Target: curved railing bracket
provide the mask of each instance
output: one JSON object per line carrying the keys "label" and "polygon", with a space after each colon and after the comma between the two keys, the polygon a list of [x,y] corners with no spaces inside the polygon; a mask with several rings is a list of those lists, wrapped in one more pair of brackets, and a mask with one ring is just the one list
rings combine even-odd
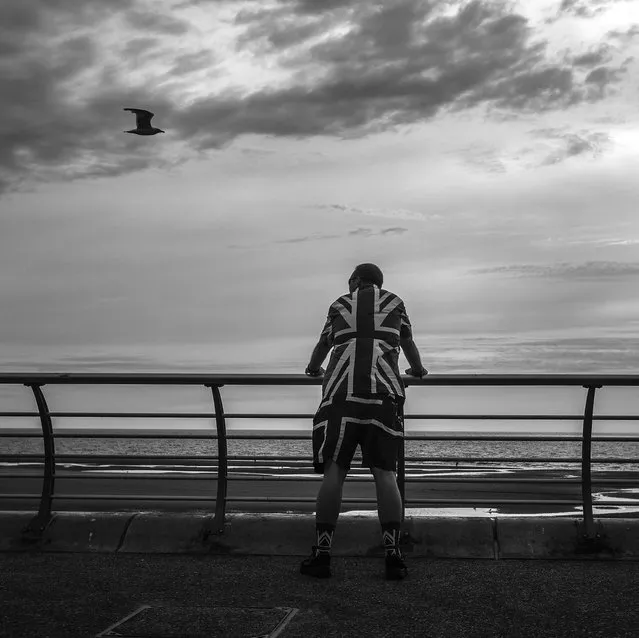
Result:
{"label": "curved railing bracket", "polygon": [[215,505],[215,514],[211,525],[205,524],[202,533],[202,538],[205,542],[212,534],[219,535],[224,534],[224,529],[228,480],[228,449],[226,431],[226,425],[220,389],[223,385],[206,384],[212,391],[214,406],[217,432],[218,454],[217,491]]}
{"label": "curved railing bracket", "polygon": [[42,537],[43,533],[52,520],[52,515],[51,511],[54,494],[55,470],[55,449],[53,428],[48,406],[40,385],[36,384],[24,384],[32,389],[36,400],[42,428],[45,458],[42,490],[38,513],[22,530],[23,540],[30,542],[38,542]]}
{"label": "curved railing bracket", "polygon": [[592,490],[591,465],[592,427],[594,407],[594,401],[596,389],[601,388],[601,385],[584,385],[583,387],[588,389],[586,400],[583,425],[582,446],[582,495],[584,522],[584,538],[589,539],[595,539],[593,513]]}

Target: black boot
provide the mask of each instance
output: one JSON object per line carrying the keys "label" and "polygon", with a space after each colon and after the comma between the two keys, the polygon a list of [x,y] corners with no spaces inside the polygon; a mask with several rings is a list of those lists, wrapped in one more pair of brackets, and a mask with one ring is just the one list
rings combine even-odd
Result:
{"label": "black boot", "polygon": [[407,568],[404,562],[403,557],[398,550],[396,553],[385,557],[385,568],[386,580],[401,580],[407,576]]}
{"label": "black boot", "polygon": [[317,546],[313,546],[313,551],[310,557],[302,561],[300,569],[301,574],[313,576],[319,578],[327,578],[331,577],[330,562],[331,557],[329,553],[325,552],[319,552]]}

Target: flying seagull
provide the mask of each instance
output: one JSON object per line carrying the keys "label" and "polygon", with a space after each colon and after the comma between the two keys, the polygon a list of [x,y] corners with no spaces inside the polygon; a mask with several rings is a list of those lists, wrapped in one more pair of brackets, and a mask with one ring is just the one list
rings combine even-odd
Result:
{"label": "flying seagull", "polygon": [[154,116],[154,113],[143,109],[129,108],[122,109],[136,114],[136,128],[128,131],[123,132],[141,135],[154,135],[158,133],[165,133],[165,131],[151,126],[151,120]]}

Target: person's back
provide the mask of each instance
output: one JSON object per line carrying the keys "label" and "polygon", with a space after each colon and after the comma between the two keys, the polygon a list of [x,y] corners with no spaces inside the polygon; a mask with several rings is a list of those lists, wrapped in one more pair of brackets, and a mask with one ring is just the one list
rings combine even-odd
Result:
{"label": "person's back", "polygon": [[[402,505],[395,474],[399,448],[403,434],[403,417],[404,387],[398,367],[399,349],[403,350],[411,366],[407,373],[419,376],[426,374],[412,336],[411,327],[402,298],[382,288],[384,276],[375,264],[359,264],[349,280],[349,294],[340,296],[330,307],[324,328],[306,369],[306,375],[315,376],[324,375],[322,386],[322,400],[313,420],[313,460],[315,472],[325,474],[317,499],[316,523],[317,541],[311,557],[302,562],[301,573],[319,577],[330,577],[330,554],[333,534],[341,506],[342,488],[357,446],[362,447],[362,465],[370,468],[375,480],[378,504],[378,510],[386,556],[386,577],[390,579],[403,578],[407,572],[399,547],[399,539]],[[325,374],[320,366],[332,348],[334,348]]]}
{"label": "person's back", "polygon": [[334,348],[323,380],[322,395],[323,402],[329,401],[336,396],[348,396],[362,397],[390,395],[404,398],[404,387],[399,370],[399,351],[401,340],[412,338],[410,323],[401,298],[373,283],[365,282],[348,294],[340,296],[330,307],[326,323],[321,336]]}

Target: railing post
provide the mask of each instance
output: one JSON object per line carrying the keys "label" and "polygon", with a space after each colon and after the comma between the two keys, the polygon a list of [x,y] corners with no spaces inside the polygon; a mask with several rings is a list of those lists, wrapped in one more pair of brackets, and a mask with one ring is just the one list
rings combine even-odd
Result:
{"label": "railing post", "polygon": [[595,539],[593,515],[591,468],[592,426],[593,418],[595,393],[597,388],[601,388],[601,385],[582,386],[588,389],[584,414],[582,443],[582,465],[581,469],[582,483],[582,495],[584,522],[584,538],[589,539]]}
{"label": "railing post", "polygon": [[218,457],[217,490],[214,520],[212,525],[213,529],[205,527],[203,534],[203,539],[206,540],[211,533],[220,534],[224,533],[224,528],[228,479],[228,450],[226,434],[226,425],[220,389],[221,385],[207,385],[212,391],[215,413],[218,441]]}
{"label": "railing post", "polygon": [[55,451],[53,427],[48,407],[40,385],[34,384],[24,384],[32,389],[37,403],[42,429],[45,457],[42,490],[38,513],[22,530],[24,540],[31,541],[36,541],[40,540],[44,531],[51,520],[51,512],[54,493],[55,467]]}
{"label": "railing post", "polygon": [[402,503],[401,523],[403,523],[405,518],[405,442],[404,437],[405,431],[403,402],[399,402],[398,415],[402,423],[402,436],[400,440],[398,459],[397,481]]}

